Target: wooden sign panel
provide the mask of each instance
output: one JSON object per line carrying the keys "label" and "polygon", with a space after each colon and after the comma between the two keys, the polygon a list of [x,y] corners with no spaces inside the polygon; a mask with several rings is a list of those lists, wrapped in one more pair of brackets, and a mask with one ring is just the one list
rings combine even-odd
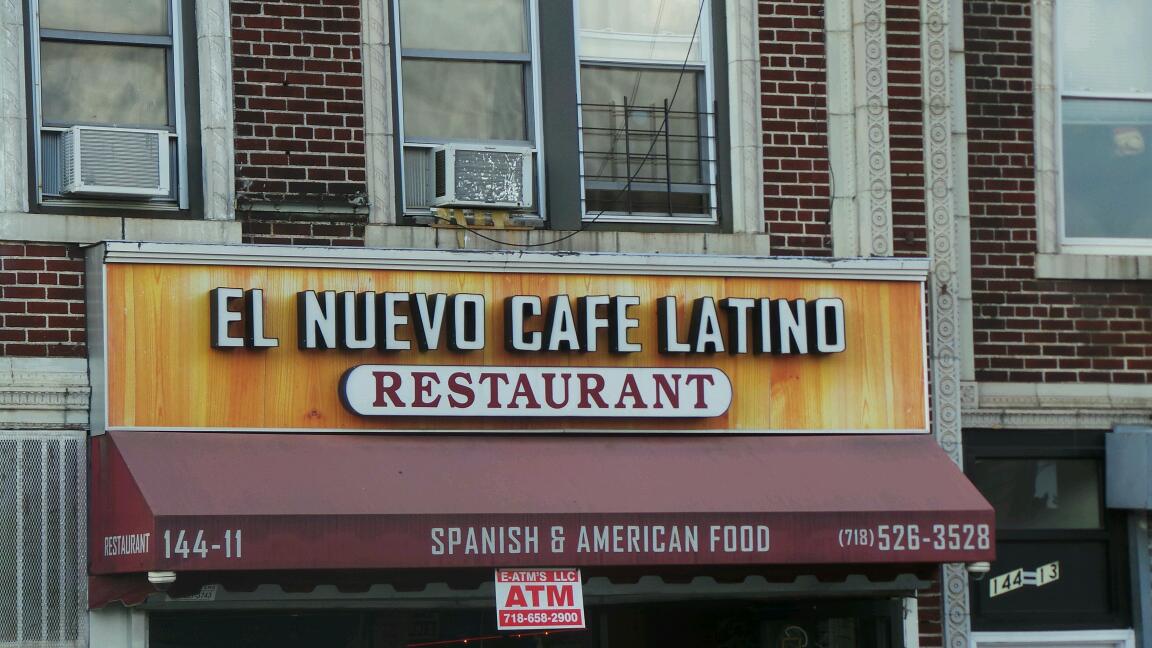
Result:
{"label": "wooden sign panel", "polygon": [[681,431],[758,433],[925,432],[927,428],[922,263],[914,260],[836,262],[697,257],[334,251],[109,243],[89,259],[98,282],[90,291],[90,312],[98,319],[97,390],[93,429],[320,431]]}

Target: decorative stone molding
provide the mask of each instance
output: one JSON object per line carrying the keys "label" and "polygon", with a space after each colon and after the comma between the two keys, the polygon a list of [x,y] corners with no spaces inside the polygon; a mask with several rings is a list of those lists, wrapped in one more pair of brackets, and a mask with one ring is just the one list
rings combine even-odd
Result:
{"label": "decorative stone molding", "polygon": [[0,358],[0,428],[39,429],[82,429],[87,425],[90,394],[87,361],[83,359],[27,358]]}
{"label": "decorative stone molding", "polygon": [[887,83],[886,4],[883,0],[855,0],[853,25],[856,79],[855,83],[857,139],[860,143],[856,167],[858,175],[857,185],[862,190],[857,199],[859,236],[863,253],[872,256],[893,256],[890,150]]}
{"label": "decorative stone molding", "polygon": [[893,255],[889,121],[888,113],[885,3],[881,0],[826,0],[828,101],[829,109],[829,145],[830,167],[834,181],[832,228],[834,256],[889,256]]}
{"label": "decorative stone molding", "polygon": [[[953,66],[951,41],[963,39],[951,26],[957,19],[960,0],[921,0],[921,43],[924,110],[923,121],[925,170],[925,201],[931,268],[929,282],[931,341],[933,428],[938,442],[958,465],[962,462],[961,433],[961,379],[963,351],[961,293],[963,250],[959,249],[956,191],[967,191],[967,186],[959,186],[956,170],[957,155],[954,126],[964,118],[953,100],[964,101],[954,84],[953,75],[964,70]],[[970,635],[968,577],[962,564],[945,564],[942,570],[942,601],[944,641],[949,648],[968,648]]]}
{"label": "decorative stone molding", "polygon": [[391,32],[388,4],[385,0],[361,0],[362,28],[362,49],[365,123],[364,130],[369,208],[369,223],[394,223],[396,219],[396,189],[398,176],[395,163],[396,136],[392,111],[393,91],[391,58],[393,54],[389,36]]}
{"label": "decorative stone molding", "polygon": [[1152,386],[1097,383],[1086,384],[1000,383],[966,383],[963,388],[974,395],[964,401],[964,425],[969,428],[986,427],[998,427],[1024,429],[1108,429],[1120,424],[1152,424]]}
{"label": "decorative stone molding", "polygon": [[0,133],[5,133],[0,139],[0,211],[24,212],[28,210],[28,170],[24,46],[23,3],[19,0],[0,0]]}

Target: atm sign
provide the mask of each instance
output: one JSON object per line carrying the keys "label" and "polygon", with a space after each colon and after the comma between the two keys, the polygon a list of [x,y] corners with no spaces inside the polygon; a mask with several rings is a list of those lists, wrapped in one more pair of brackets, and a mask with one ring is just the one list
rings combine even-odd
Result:
{"label": "atm sign", "polygon": [[576,569],[497,569],[495,577],[495,591],[499,630],[548,629],[581,629],[585,627],[585,620],[580,571]]}

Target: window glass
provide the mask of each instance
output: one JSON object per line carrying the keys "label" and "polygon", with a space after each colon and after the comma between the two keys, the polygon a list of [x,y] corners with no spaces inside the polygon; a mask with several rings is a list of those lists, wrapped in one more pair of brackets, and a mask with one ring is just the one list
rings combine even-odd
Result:
{"label": "window glass", "polygon": [[615,0],[579,0],[579,13],[580,55],[586,58],[625,60],[648,60],[683,63],[687,57],[688,62],[702,62],[701,40],[697,22],[701,18],[702,0],[632,0],[626,3]]}
{"label": "window glass", "polygon": [[526,131],[524,85],[524,66],[516,63],[472,62],[417,59],[403,61],[403,95],[405,136],[411,138],[435,138],[443,140],[526,140]]}
{"label": "window glass", "polygon": [[641,69],[586,67],[581,72],[583,135],[587,177],[662,182],[670,177],[673,183],[696,182],[700,179],[700,147],[697,85],[697,75],[689,74],[682,78],[678,72]]}
{"label": "window glass", "polygon": [[94,124],[129,126],[165,126],[169,123],[166,49],[158,48],[45,41],[41,44],[41,82],[43,120],[47,125]]}
{"label": "window glass", "polygon": [[1152,141],[1152,102],[1066,99],[1062,102],[1063,124],[1064,211],[1066,235],[1076,237],[1122,237],[1152,238]]}
{"label": "window glass", "polygon": [[527,52],[527,33],[524,0],[402,0],[400,5],[402,48],[483,52]]}
{"label": "window glass", "polygon": [[1098,462],[1091,459],[996,459],[976,459],[968,469],[971,480],[995,508],[998,529],[1102,529],[1101,488]]}
{"label": "window glass", "polygon": [[1147,0],[1059,0],[1059,35],[1061,47],[1062,87],[1064,92],[1080,92],[1085,91],[1113,93],[1152,92],[1152,41],[1149,37],[1149,30],[1152,26],[1152,3]]}
{"label": "window glass", "polygon": [[148,35],[165,35],[169,34],[168,21],[168,0],[40,0],[39,5],[40,26],[45,29],[73,30],[79,31]]}

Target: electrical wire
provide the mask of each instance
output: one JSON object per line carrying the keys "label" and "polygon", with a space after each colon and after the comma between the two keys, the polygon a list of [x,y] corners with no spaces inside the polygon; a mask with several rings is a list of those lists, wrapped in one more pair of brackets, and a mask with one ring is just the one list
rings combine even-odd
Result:
{"label": "electrical wire", "polygon": [[[584,232],[600,218],[608,209],[602,209],[591,218],[583,221],[578,229],[548,241],[532,243],[520,243],[508,241],[483,234],[476,228],[458,224],[455,220],[432,214],[434,219],[450,223],[461,229],[482,239],[502,245],[519,248],[532,248],[550,246],[564,241]],[[693,47],[695,45],[702,19],[704,7],[708,0],[700,0],[692,33],[678,74],[677,81],[669,105],[673,104],[678,94],[690,60]],[[659,139],[654,136],[652,141],[640,162],[635,172],[628,180],[624,187],[615,194],[609,202],[613,202],[628,193],[631,184],[639,175],[648,161]],[[669,117],[666,111],[658,133],[669,127],[668,123]]]}

